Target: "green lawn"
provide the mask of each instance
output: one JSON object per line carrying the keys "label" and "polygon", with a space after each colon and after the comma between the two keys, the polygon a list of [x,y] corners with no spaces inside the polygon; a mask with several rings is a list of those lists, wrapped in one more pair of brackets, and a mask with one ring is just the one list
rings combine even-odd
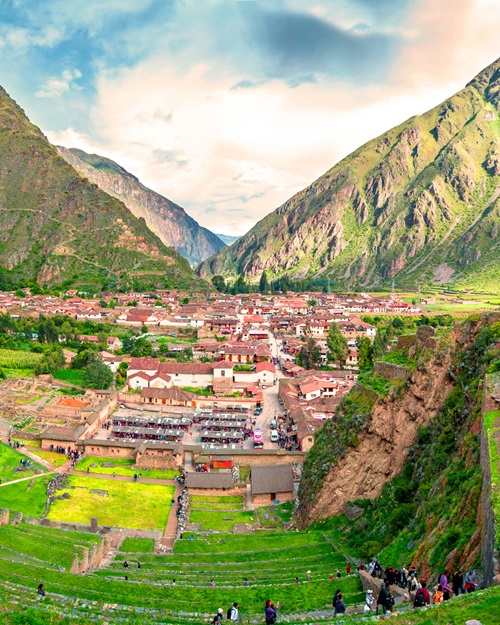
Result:
{"label": "green lawn", "polygon": [[35,479],[34,485],[28,490],[31,480],[27,480],[0,487],[0,507],[7,508],[14,513],[22,512],[26,516],[39,518],[43,513],[46,500],[46,489],[52,475],[46,475]]}
{"label": "green lawn", "polygon": [[[161,530],[165,528],[174,492],[174,486],[153,485],[143,484],[139,482],[126,482],[72,475],[68,478],[70,486],[63,491],[70,493],[70,499],[62,500],[55,500],[51,507],[48,518],[53,520],[89,524],[92,517],[97,517],[99,525],[137,529],[157,529]],[[107,496],[91,492],[92,490],[107,491]]]}
{"label": "green lawn", "polygon": [[22,478],[35,475],[38,473],[48,471],[43,467],[35,463],[33,460],[29,459],[31,464],[29,468],[24,470],[15,470],[22,468],[19,460],[25,460],[27,457],[0,441],[0,479],[2,483]]}
{"label": "green lawn", "polygon": [[191,509],[190,514],[190,523],[203,523],[200,527],[201,531],[212,530],[223,532],[231,532],[235,524],[244,523],[255,523],[255,514],[251,511],[233,511],[229,510],[225,511],[202,510],[198,509]]}
{"label": "green lawn", "polygon": [[155,545],[154,540],[146,538],[139,538],[127,537],[123,542],[120,547],[120,552],[133,553],[153,553]]}
{"label": "green lawn", "polygon": [[[25,445],[26,450],[51,463],[56,467],[61,467],[68,458],[66,454],[61,454],[59,453],[42,450],[38,447],[32,447],[29,445]],[[44,468],[45,471],[48,470]]]}
{"label": "green lawn", "polygon": [[190,499],[190,503],[191,509],[210,510],[243,510],[243,497],[235,496],[213,496],[193,495]]}
{"label": "green lawn", "polygon": [[77,369],[58,369],[53,375],[54,378],[64,382],[67,382],[79,386],[85,386],[85,380],[83,376],[83,370]]}
{"label": "green lawn", "polygon": [[[118,475],[131,477],[135,474],[141,474],[142,477],[158,479],[173,479],[175,475],[179,475],[178,471],[167,469],[138,469],[134,468],[134,460],[121,458],[107,458],[91,456],[87,456],[79,461],[76,468],[79,471],[87,471],[88,468],[90,473],[94,473],[110,475],[114,473]],[[113,463],[113,467],[101,466],[104,464]]]}
{"label": "green lawn", "polygon": [[283,522],[290,523],[293,507],[292,502],[286,502],[286,503],[278,505],[259,508],[257,510],[260,523],[262,526],[271,527],[279,527]]}

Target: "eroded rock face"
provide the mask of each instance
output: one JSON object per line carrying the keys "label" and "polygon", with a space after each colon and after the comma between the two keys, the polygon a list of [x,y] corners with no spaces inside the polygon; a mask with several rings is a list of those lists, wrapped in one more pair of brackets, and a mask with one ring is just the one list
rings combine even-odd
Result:
{"label": "eroded rock face", "polygon": [[167,245],[175,249],[190,262],[197,264],[226,246],[216,235],[201,226],[180,207],[166,198],[142,185],[138,179],[119,165],[104,157],[87,154],[81,150],[58,147],[58,151],[67,162],[104,191],[122,201],[136,217],[143,218],[150,229]]}
{"label": "eroded rock face", "polygon": [[416,442],[419,426],[425,426],[433,418],[453,387],[446,370],[451,363],[451,355],[443,358],[439,365],[435,363],[430,364],[426,373],[416,371],[410,380],[410,387],[401,397],[394,400],[388,398],[375,406],[372,412],[372,418],[368,431],[360,435],[360,443],[356,449],[350,448],[347,454],[334,465],[325,479],[321,490],[314,503],[307,511],[307,517],[312,521],[329,517],[343,512],[347,503],[360,499],[377,497],[386,483],[401,472],[407,459],[408,449]]}

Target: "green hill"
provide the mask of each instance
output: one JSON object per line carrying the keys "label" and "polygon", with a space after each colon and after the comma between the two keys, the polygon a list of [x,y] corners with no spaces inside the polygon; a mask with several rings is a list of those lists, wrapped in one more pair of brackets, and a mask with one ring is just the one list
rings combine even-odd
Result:
{"label": "green hill", "polygon": [[436,285],[500,293],[500,203],[498,199],[500,192],[500,59],[478,75],[461,91],[425,114],[414,117],[364,145],[341,161],[316,181],[266,217],[231,247],[225,248],[199,266],[199,274],[206,277],[219,274],[229,277],[242,275],[256,283],[264,269],[270,279],[284,275],[297,279],[310,278],[336,288],[365,289],[387,286],[394,280],[397,286]]}
{"label": "green hill", "polygon": [[0,87],[0,214],[3,222],[0,237],[0,274],[2,286],[23,285],[34,279],[41,285],[54,285],[59,284],[93,288],[148,288],[156,286],[172,287],[179,286],[188,287],[200,282],[186,262],[171,248],[167,247],[148,228],[144,220],[135,218],[123,204],[100,190],[69,166],[37,127],[31,124],[21,108]]}

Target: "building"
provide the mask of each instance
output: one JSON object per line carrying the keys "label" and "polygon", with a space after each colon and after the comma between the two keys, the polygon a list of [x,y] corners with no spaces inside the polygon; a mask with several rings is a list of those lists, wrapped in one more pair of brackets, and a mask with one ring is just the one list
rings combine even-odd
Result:
{"label": "building", "polygon": [[278,500],[281,502],[293,500],[294,484],[292,465],[288,464],[283,465],[261,466],[251,466],[251,484],[252,502],[257,505],[268,505],[273,501]]}

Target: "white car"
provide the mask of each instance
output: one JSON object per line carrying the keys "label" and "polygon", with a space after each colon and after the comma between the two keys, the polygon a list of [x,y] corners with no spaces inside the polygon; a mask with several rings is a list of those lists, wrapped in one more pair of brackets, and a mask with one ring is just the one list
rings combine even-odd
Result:
{"label": "white car", "polygon": [[271,430],[271,442],[276,443],[279,441],[279,434],[277,430],[275,429],[273,430]]}

